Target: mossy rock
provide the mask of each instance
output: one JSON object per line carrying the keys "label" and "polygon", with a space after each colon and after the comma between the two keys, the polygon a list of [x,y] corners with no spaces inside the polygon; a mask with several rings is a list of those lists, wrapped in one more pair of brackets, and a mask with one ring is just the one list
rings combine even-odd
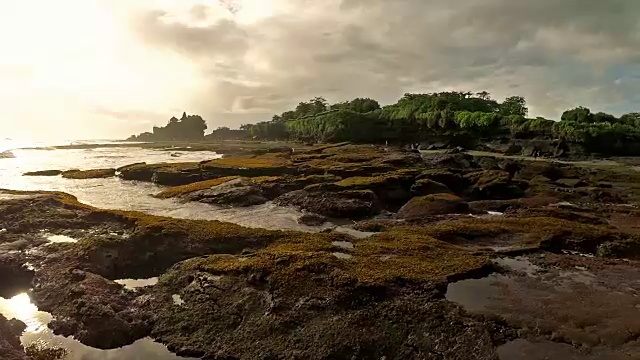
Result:
{"label": "mossy rock", "polygon": [[120,177],[125,180],[130,180],[151,182],[156,172],[160,170],[167,172],[178,173],[183,170],[193,169],[199,167],[198,163],[189,162],[191,163],[161,163],[155,164],[137,163],[118,168],[117,170],[120,174]]}
{"label": "mossy rock", "polygon": [[253,182],[259,185],[266,197],[270,199],[274,199],[282,195],[292,191],[301,190],[309,186],[312,186],[318,184],[331,184],[342,179],[336,176],[327,174],[327,175],[290,176],[269,177],[257,178],[252,178]]}
{"label": "mossy rock", "polygon": [[640,236],[635,236],[634,238],[628,239],[612,242],[608,242],[600,244],[597,250],[597,255],[604,257],[611,258],[640,259]]}
{"label": "mossy rock", "polygon": [[472,212],[483,212],[490,211],[503,212],[511,210],[526,208],[533,208],[542,207],[560,202],[561,201],[557,197],[543,196],[535,196],[535,197],[506,200],[485,200],[473,201],[469,203]]}
{"label": "mossy rock", "polygon": [[172,168],[163,168],[155,170],[150,181],[159,185],[170,186],[180,186],[202,181],[203,179],[200,169],[196,166],[192,167]]}
{"label": "mossy rock", "polygon": [[425,196],[413,198],[399,210],[396,216],[400,218],[407,219],[418,218],[427,216],[448,214],[461,213],[467,213],[469,210],[469,204],[459,197],[452,194],[434,194]]}
{"label": "mossy rock", "polygon": [[79,170],[73,170],[62,172],[62,177],[68,179],[89,179],[108,178],[113,177],[117,174],[115,169],[95,169],[93,170],[87,170],[83,171]]}
{"label": "mossy rock", "polygon": [[449,193],[453,193],[447,186],[441,183],[428,179],[422,179],[417,181],[411,188],[411,193],[415,196],[422,196],[436,194]]}
{"label": "mossy rock", "polygon": [[202,165],[203,169],[231,168],[246,169],[284,168],[292,166],[292,162],[288,157],[281,154],[263,154],[265,155],[244,156],[240,155],[236,156],[230,156],[205,162]]}
{"label": "mossy rock", "polygon": [[571,188],[589,187],[589,184],[587,181],[580,179],[569,179],[563,178],[555,181],[554,183],[562,187]]}
{"label": "mossy rock", "polygon": [[161,199],[165,199],[184,196],[197,191],[209,189],[210,188],[224,183],[231,180],[236,179],[236,177],[224,177],[205,181],[197,182],[186,185],[178,186],[169,188],[153,196]]}
{"label": "mossy rock", "polygon": [[43,170],[45,171],[41,171],[27,172],[22,175],[26,176],[56,176],[60,175],[64,172],[60,170]]}
{"label": "mossy rock", "polygon": [[567,164],[543,161],[521,161],[522,168],[517,173],[515,178],[518,179],[530,180],[539,175],[541,175],[554,181],[563,178],[571,178],[573,179],[581,177],[583,171],[579,167]]}
{"label": "mossy rock", "polygon": [[[478,350],[479,328],[471,331],[470,323],[459,317],[463,312],[457,311],[453,314],[441,307],[456,307],[435,297],[434,284],[445,284],[469,273],[481,272],[489,266],[488,259],[420,234],[399,230],[360,240],[342,237],[336,234],[291,234],[248,256],[218,255],[191,259],[176,265],[160,279],[154,295],[159,298],[178,293],[185,302],[185,306],[168,305],[157,310],[158,320],[151,335],[167,344],[172,348],[190,350],[179,354],[206,357],[210,355],[253,359],[262,358],[265,353],[294,358],[323,359],[378,359],[385,355],[402,359],[408,334],[415,334],[420,338],[411,340],[418,352],[431,348],[435,338],[455,342],[456,351],[441,350],[447,356],[454,356],[461,348],[472,344],[474,356],[483,353],[482,358],[491,359],[494,350]],[[333,245],[338,241],[351,241],[354,248],[346,249]],[[493,349],[490,337],[481,341]],[[296,330],[290,329],[293,321]],[[442,332],[452,335],[443,337]]]}
{"label": "mossy rock", "polygon": [[466,196],[472,199],[479,200],[506,200],[524,197],[526,188],[528,188],[528,183],[521,181],[512,181],[511,176],[508,172],[500,170],[487,170],[485,171],[473,172],[465,175],[465,178],[474,185],[466,190]]}
{"label": "mossy rock", "polygon": [[477,244],[484,241],[493,242],[500,240],[501,245],[516,246],[520,248],[541,249],[557,252],[566,249],[595,254],[600,244],[619,241],[628,238],[628,236],[612,227],[603,225],[594,225],[556,218],[542,217],[513,218],[509,217],[493,217],[491,218],[468,218],[441,222],[431,226],[422,228],[422,232],[442,241],[451,242],[457,244]]}
{"label": "mossy rock", "polygon": [[260,187],[249,179],[241,178],[236,178],[228,181],[224,181],[217,185],[212,186],[208,188],[192,192],[184,196],[184,199],[188,201],[196,201],[209,204],[228,206],[246,207],[263,204],[268,201]]}
{"label": "mossy rock", "polygon": [[428,179],[442,184],[448,187],[449,189],[458,194],[462,193],[467,187],[471,185],[469,180],[459,173],[455,173],[448,170],[432,169],[423,172],[417,176],[417,180]]}
{"label": "mossy rock", "polygon": [[378,214],[381,210],[377,196],[372,191],[366,190],[356,190],[336,192],[323,192],[321,191],[311,192],[304,190],[298,190],[282,195],[275,200],[275,203],[282,206],[295,206],[304,210],[331,218],[342,218],[357,219],[369,217]]}

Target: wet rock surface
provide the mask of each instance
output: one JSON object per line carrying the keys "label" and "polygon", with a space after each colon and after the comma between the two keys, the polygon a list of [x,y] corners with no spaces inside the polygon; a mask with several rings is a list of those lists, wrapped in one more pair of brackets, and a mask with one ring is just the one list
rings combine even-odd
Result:
{"label": "wet rock surface", "polygon": [[[501,262],[508,272],[477,280],[467,280],[449,285],[448,299],[461,304],[471,312],[499,316],[509,323],[521,328],[519,335],[537,341],[551,341],[572,346],[558,346],[554,349],[538,349],[537,354],[550,353],[555,357],[565,354],[571,358],[592,358],[634,358],[640,356],[637,344],[640,326],[640,318],[637,313],[640,302],[637,295],[640,290],[640,269],[635,262],[608,261],[577,255],[561,255],[548,253],[513,259],[505,259]],[[528,345],[520,351],[536,354],[534,346]]]}
{"label": "wet rock surface", "polygon": [[183,199],[187,201],[196,201],[204,203],[220,205],[244,207],[263,204],[268,201],[261,189],[255,184],[247,180],[239,179],[234,179],[208,189],[196,191],[184,196]]}
{"label": "wet rock surface", "polygon": [[376,195],[370,191],[353,191],[331,192],[298,190],[285,194],[275,200],[276,204],[284,206],[294,206],[324,216],[334,218],[366,218],[378,214],[381,210]]}
{"label": "wet rock surface", "polygon": [[20,342],[19,337],[22,332],[25,328],[25,324],[15,320],[9,320],[0,314],[0,357],[4,360],[31,360],[27,356]]}
{"label": "wet rock surface", "polygon": [[[301,222],[318,224],[330,219],[361,219],[353,228],[368,232],[359,238],[334,231],[310,233],[253,229],[215,221],[178,220],[132,212],[102,210],[78,203],[72,196],[58,193],[8,193],[0,199],[0,281],[0,295],[29,289],[34,303],[54,316],[49,326],[58,334],[68,335],[96,348],[116,348],[151,335],[180,355],[213,359],[516,359],[566,358],[607,359],[638,358],[640,239],[639,221],[640,172],[620,167],[602,167],[473,156],[467,153],[423,155],[390,148],[339,144],[312,149],[251,155],[242,154],[199,164],[137,164],[119,170],[123,178],[177,184],[156,196],[228,206],[245,206],[267,201],[308,210]],[[114,281],[120,279],[155,279],[150,285],[131,290]],[[78,242],[52,242],[51,236],[67,237]]]}
{"label": "wet rock surface", "polygon": [[447,194],[436,194],[426,196],[413,198],[399,210],[397,216],[406,219],[419,218],[434,215],[439,215],[461,213],[467,213],[469,210],[469,204],[455,195]]}

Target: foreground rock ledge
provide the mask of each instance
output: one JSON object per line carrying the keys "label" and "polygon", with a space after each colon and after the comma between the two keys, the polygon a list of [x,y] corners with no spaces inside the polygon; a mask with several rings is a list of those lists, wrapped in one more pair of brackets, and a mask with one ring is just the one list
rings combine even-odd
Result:
{"label": "foreground rock ledge", "polygon": [[[113,349],[149,335],[168,345],[171,350],[181,355],[219,359],[258,359],[271,358],[312,359],[418,359],[497,359],[497,347],[521,334],[534,333],[517,331],[525,324],[466,312],[443,297],[447,284],[461,279],[484,276],[497,269],[489,259],[498,255],[491,247],[531,251],[550,250],[562,258],[563,251],[596,252],[605,247],[619,250],[616,256],[631,257],[637,236],[610,226],[583,224],[567,220],[544,217],[442,220],[428,225],[394,225],[368,239],[355,239],[337,233],[318,234],[252,229],[215,221],[193,221],[151,216],[139,213],[106,211],[80,204],[72,196],[58,193],[13,193],[20,196],[0,201],[0,241],[3,245],[21,242],[26,252],[20,252],[16,267],[29,261],[36,269],[33,278],[24,275],[23,288],[33,287],[32,298],[39,308],[55,315],[50,327],[58,334],[71,335],[89,346]],[[111,280],[126,278],[145,278],[162,275],[157,285],[130,292]],[[78,239],[77,243],[42,245],[42,230]],[[11,284],[14,292],[21,284]],[[632,259],[625,266],[636,266]]]}

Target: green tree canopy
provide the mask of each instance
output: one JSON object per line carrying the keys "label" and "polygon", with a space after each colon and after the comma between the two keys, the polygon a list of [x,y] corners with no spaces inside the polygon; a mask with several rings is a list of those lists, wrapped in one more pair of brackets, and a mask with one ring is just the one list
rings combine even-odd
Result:
{"label": "green tree canopy", "polygon": [[509,116],[513,115],[526,116],[528,115],[528,109],[526,105],[526,101],[524,97],[520,96],[512,96],[507,98],[506,98],[504,102],[500,105],[500,113],[504,116]]}

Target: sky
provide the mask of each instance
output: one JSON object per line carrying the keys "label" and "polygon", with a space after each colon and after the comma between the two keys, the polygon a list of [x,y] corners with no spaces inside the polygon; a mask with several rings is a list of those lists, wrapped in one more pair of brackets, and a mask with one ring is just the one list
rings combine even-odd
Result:
{"label": "sky", "polygon": [[512,94],[527,98],[531,115],[557,119],[564,110],[580,105],[619,115],[640,109],[640,0],[321,0],[0,0],[0,138],[94,139],[121,138],[148,130],[186,112],[202,115],[211,129],[261,121],[318,95],[334,102],[369,96],[385,104],[393,103],[405,93],[455,90],[476,92],[487,90],[498,101]]}

